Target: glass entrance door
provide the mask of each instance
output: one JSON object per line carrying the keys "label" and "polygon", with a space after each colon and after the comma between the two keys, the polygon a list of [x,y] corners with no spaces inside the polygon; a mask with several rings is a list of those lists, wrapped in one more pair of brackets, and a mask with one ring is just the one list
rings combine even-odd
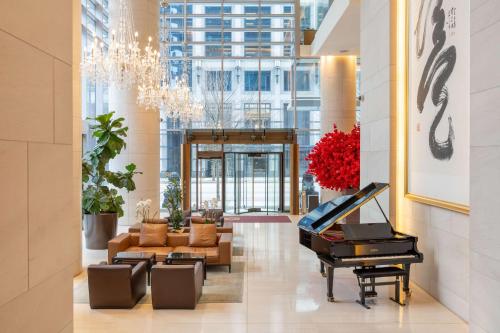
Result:
{"label": "glass entrance door", "polygon": [[225,211],[237,214],[257,212],[265,213],[274,212],[278,212],[283,210],[283,189],[282,172],[283,158],[282,153],[225,153]]}

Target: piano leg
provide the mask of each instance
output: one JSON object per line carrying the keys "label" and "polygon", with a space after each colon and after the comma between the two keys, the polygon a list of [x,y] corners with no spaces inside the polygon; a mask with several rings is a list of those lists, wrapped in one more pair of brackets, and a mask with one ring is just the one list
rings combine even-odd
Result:
{"label": "piano leg", "polygon": [[326,277],[325,268],[325,267],[324,263],[320,260],[320,272],[323,277]]}
{"label": "piano leg", "polygon": [[334,302],[333,289],[334,272],[334,268],[332,267],[333,266],[327,265],[327,298],[328,302]]}
{"label": "piano leg", "polygon": [[403,277],[403,291],[405,292],[406,296],[410,296],[411,292],[410,291],[409,285],[410,277],[410,270],[411,264],[403,264],[403,269],[404,267],[405,274]]}

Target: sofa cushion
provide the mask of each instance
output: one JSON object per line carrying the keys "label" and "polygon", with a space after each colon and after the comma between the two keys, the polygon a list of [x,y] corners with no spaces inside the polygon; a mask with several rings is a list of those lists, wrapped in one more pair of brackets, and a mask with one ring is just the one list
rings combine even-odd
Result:
{"label": "sofa cushion", "polygon": [[200,247],[209,247],[216,246],[217,242],[217,232],[215,224],[192,224],[189,235],[189,246]]}
{"label": "sofa cushion", "polygon": [[156,257],[156,261],[164,261],[167,254],[173,252],[173,247],[166,246],[156,247],[149,247],[131,246],[124,251],[127,252],[140,252],[151,253],[155,253]]}
{"label": "sofa cushion", "polygon": [[200,247],[182,246],[178,246],[173,249],[173,252],[186,253],[190,253],[205,254],[205,255],[207,259],[207,263],[213,264],[217,264],[219,260],[219,251],[218,247]]}
{"label": "sofa cushion", "polygon": [[154,246],[152,247],[161,246],[165,246],[167,241],[167,236],[168,228],[167,224],[156,224],[142,223],[140,233],[139,242],[139,246],[146,247]]}
{"label": "sofa cushion", "polygon": [[176,233],[170,232],[172,233],[168,233],[168,241],[167,245],[172,247],[181,246],[185,246],[189,245],[189,234],[187,233]]}
{"label": "sofa cushion", "polygon": [[192,224],[204,224],[205,222],[205,218],[204,218],[200,216],[193,216],[189,218],[191,219],[190,220]]}

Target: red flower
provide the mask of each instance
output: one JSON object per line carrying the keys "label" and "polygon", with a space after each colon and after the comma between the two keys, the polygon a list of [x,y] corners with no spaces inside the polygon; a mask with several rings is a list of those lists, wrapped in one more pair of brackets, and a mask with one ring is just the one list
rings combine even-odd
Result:
{"label": "red flower", "polygon": [[306,158],[309,162],[309,166],[307,172],[315,176],[317,181],[322,188],[341,191],[351,188],[358,188],[360,180],[360,126],[356,124],[349,134],[339,131],[335,123],[332,132],[325,134],[313,148]]}

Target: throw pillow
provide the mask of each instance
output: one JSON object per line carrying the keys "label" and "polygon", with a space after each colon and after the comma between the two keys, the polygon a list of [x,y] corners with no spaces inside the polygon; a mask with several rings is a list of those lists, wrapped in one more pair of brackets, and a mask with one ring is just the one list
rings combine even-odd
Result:
{"label": "throw pillow", "polygon": [[139,242],[139,246],[148,247],[165,246],[167,241],[168,224],[156,224],[142,223],[140,230]]}
{"label": "throw pillow", "polygon": [[215,224],[192,224],[191,227],[189,237],[189,246],[198,247],[211,247],[217,245],[217,232]]}

